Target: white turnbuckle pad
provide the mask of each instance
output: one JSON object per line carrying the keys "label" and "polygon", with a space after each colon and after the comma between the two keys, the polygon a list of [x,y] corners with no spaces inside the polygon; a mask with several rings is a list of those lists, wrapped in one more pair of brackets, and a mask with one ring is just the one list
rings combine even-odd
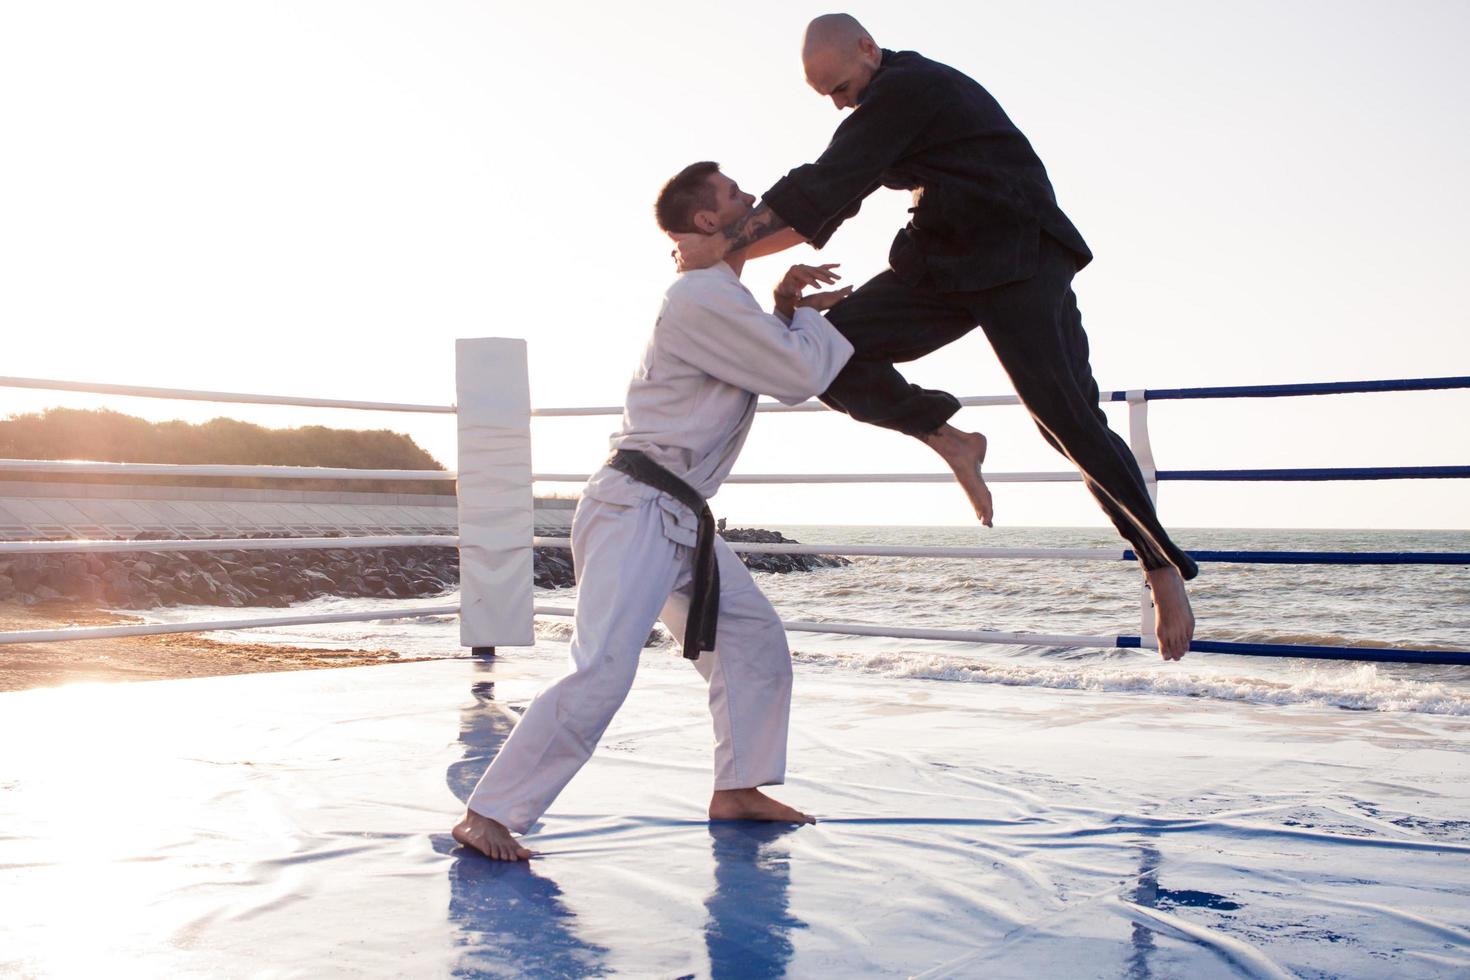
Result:
{"label": "white turnbuckle pad", "polygon": [[533,501],[529,423],[530,407],[526,342],[514,339],[461,339],[456,342],[458,409],[458,499],[460,532],[461,644],[467,647],[533,646]]}

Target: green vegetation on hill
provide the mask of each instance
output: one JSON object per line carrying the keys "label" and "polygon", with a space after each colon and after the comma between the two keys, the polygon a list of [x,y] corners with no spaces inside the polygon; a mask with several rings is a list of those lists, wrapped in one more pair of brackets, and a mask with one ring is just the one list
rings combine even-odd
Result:
{"label": "green vegetation on hill", "polygon": [[[217,418],[198,425],[180,421],[153,422],[109,410],[82,410],[54,408],[38,414],[23,414],[0,420],[0,458],[149,463],[317,466],[342,468],[444,470],[443,466],[406,435],[388,430],[350,430],[313,426],[285,429],[273,429],[228,418]],[[5,479],[102,483],[153,483],[281,489],[320,489],[453,494],[452,481],[427,482],[246,479],[229,478],[102,476],[10,473]]]}

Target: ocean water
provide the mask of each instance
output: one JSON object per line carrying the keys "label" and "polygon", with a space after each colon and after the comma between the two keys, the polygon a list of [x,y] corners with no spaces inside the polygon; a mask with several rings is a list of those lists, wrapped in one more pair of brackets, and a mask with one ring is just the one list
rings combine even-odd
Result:
{"label": "ocean water", "polygon": [[[1470,667],[1381,664],[1192,653],[1179,663],[1165,663],[1148,650],[1080,650],[792,633],[793,658],[802,670],[877,675],[901,682],[953,682],[1123,693],[1156,698],[1201,698],[1269,705],[1309,705],[1370,711],[1470,715]],[[958,629],[1105,635],[1139,633],[1139,571],[1127,562],[858,558],[848,567],[801,574],[756,576],[783,618]],[[1191,587],[1200,639],[1470,650],[1470,566],[1305,566],[1206,564]],[[1120,541],[1106,529],[777,526],[801,542],[1000,547],[1119,548]],[[1207,550],[1470,551],[1470,531],[1246,530],[1184,530],[1175,535],[1186,548]],[[220,634],[219,638],[313,646],[389,648],[405,656],[462,656],[455,617],[299,627]],[[541,616],[535,649],[505,651],[512,656],[565,657],[571,621]],[[394,608],[395,601],[322,599],[298,605],[303,612]],[[644,669],[686,669],[668,636],[644,652]],[[171,621],[220,616],[216,608],[177,608],[143,613],[154,620]],[[576,590],[539,591],[537,602],[571,606]]]}

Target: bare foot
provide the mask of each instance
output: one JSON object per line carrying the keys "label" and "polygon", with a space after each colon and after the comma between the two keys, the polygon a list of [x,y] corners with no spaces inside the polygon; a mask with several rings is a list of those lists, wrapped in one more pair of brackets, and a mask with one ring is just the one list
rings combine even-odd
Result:
{"label": "bare foot", "polygon": [[505,826],[494,820],[467,809],[465,817],[452,829],[452,835],[457,842],[480,852],[491,859],[506,861],[528,860],[534,853],[520,845]]}
{"label": "bare foot", "polygon": [[731,790],[715,790],[711,799],[708,812],[711,820],[744,820],[812,824],[816,822],[814,818],[767,796],[757,788]]}
{"label": "bare foot", "polygon": [[1161,655],[1165,660],[1180,660],[1187,651],[1194,633],[1195,621],[1184,582],[1178,570],[1171,565],[1148,571],[1146,576],[1152,596],[1156,619],[1155,632]]}
{"label": "bare foot", "polygon": [[981,474],[981,467],[986,455],[988,440],[980,433],[965,432],[946,424],[923,438],[924,442],[936,451],[950,467],[962,489],[970,500],[977,516],[985,526],[992,527],[993,507],[991,494]]}

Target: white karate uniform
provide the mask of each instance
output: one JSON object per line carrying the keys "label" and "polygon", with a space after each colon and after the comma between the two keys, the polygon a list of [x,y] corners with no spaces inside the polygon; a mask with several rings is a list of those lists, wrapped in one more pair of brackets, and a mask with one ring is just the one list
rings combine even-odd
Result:
{"label": "white karate uniform", "polygon": [[[518,833],[527,832],[589,757],[630,689],[644,642],[657,618],[682,642],[690,595],[698,516],[672,497],[605,466],[589,480],[575,514],[571,538],[579,589],[571,648],[572,670],[542,691],[530,705],[471,795],[468,807]],[[852,354],[852,346],[819,313],[800,307],[789,324],[764,310],[727,264],[684,273],[670,286],[639,369],[631,382],[621,428],[611,447],[643,451],[707,498],[712,497],[732,468],[755,415],[757,393],[794,405],[825,390]],[[791,687],[790,654],[779,618],[738,557],[717,537],[715,544],[721,587],[716,648],[702,653],[694,665],[707,682],[715,736],[715,789],[744,788],[783,782]]]}

